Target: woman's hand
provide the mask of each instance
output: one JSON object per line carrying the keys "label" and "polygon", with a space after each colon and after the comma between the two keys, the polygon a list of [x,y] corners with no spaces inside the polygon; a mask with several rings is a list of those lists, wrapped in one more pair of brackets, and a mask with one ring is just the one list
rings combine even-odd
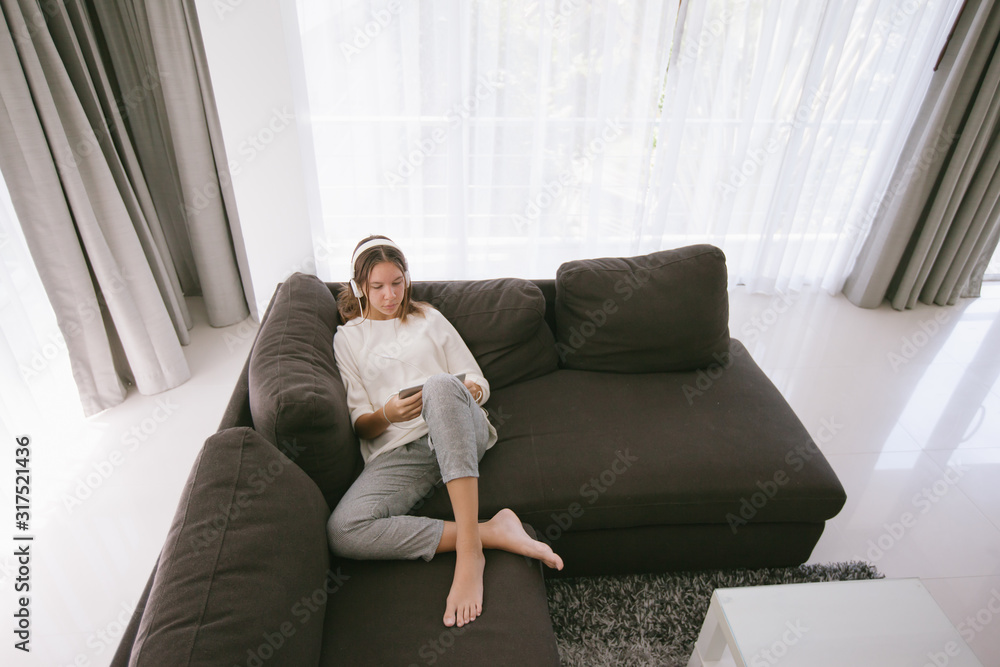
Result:
{"label": "woman's hand", "polygon": [[392,396],[385,404],[383,408],[385,418],[389,421],[393,423],[408,421],[421,415],[422,408],[422,390],[404,399],[399,398],[398,394]]}
{"label": "woman's hand", "polygon": [[464,379],[464,384],[469,391],[477,405],[482,398],[484,394],[483,389],[477,384],[473,381],[468,379]]}
{"label": "woman's hand", "polygon": [[422,406],[422,390],[404,399],[400,399],[398,394],[392,395],[383,406],[374,412],[362,415],[355,421],[354,428],[358,437],[368,440],[373,440],[386,431],[391,423],[397,423],[413,419],[421,414]]}

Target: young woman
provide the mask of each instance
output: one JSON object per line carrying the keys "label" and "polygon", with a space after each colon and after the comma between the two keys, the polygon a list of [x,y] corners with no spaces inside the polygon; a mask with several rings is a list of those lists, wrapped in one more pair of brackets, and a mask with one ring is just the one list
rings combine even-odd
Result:
{"label": "young woman", "polygon": [[[431,559],[436,553],[456,551],[456,567],[444,614],[445,626],[464,626],[482,613],[484,548],[501,549],[541,560],[557,570],[564,564],[548,545],[528,537],[514,511],[504,509],[482,524],[478,516],[478,462],[498,437],[482,406],[489,397],[489,385],[470,351],[449,321],[429,304],[412,301],[407,263],[400,249],[385,236],[372,236],[359,243],[352,258],[352,280],[339,296],[338,305],[344,325],[339,326],[333,342],[336,360],[346,388],[353,426],[361,442],[365,468],[334,510],[327,525],[332,552],[353,559]],[[453,522],[408,515],[409,510],[439,481],[445,482],[455,517]]]}

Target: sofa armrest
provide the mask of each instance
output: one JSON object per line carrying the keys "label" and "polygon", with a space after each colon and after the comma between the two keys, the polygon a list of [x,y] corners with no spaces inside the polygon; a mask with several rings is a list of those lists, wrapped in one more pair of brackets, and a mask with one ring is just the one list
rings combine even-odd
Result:
{"label": "sofa armrest", "polygon": [[322,638],[322,614],[313,614],[308,623],[296,617],[295,604],[324,587],[329,567],[329,552],[324,527],[330,511],[317,487],[302,470],[251,428],[232,428],[215,434],[206,441],[193,466],[154,571],[115,654],[114,665],[218,665],[256,645],[262,635],[279,630],[286,636],[281,655],[291,664],[316,664]]}

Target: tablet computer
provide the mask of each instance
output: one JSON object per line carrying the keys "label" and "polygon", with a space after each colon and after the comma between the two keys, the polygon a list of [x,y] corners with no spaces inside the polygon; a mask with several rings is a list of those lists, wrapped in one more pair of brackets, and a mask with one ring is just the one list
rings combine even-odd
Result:
{"label": "tablet computer", "polygon": [[[415,394],[422,389],[423,384],[421,384],[399,390],[398,396],[401,400],[407,398]],[[461,374],[456,375],[457,380],[464,382],[465,376],[464,372]]]}

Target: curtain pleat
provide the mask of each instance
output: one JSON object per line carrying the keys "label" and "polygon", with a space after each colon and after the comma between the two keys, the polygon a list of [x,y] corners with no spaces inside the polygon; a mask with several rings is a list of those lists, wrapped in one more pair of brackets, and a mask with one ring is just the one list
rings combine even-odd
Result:
{"label": "curtain pleat", "polygon": [[[66,54],[62,61],[72,70],[74,65],[86,64],[86,70],[79,71],[79,77],[92,85],[86,86],[84,81],[73,81],[76,90],[88,90],[90,94],[78,96],[88,110],[88,119],[92,127],[107,126],[111,140],[104,147],[104,157],[112,171],[117,186],[134,227],[145,258],[149,263],[161,297],[170,315],[174,330],[180,342],[185,345],[189,342],[188,330],[192,324],[176,273],[172,268],[173,258],[165,241],[143,169],[128,132],[125,118],[116,98],[112,83],[100,60],[100,45],[81,0],[70,0],[64,5],[74,24],[62,34],[62,43],[74,43],[77,37],[82,40],[84,48],[76,54]],[[123,108],[127,116],[128,104]]]}
{"label": "curtain pleat", "polygon": [[186,343],[192,322],[183,297],[201,288],[211,325],[221,326],[238,322],[248,314],[235,260],[211,132],[214,110],[206,110],[198,66],[200,44],[193,43],[185,9],[177,2],[153,4],[150,16],[143,2],[87,3],[83,0],[41,4],[34,0],[0,0],[5,26],[0,41],[4,53],[0,69],[3,114],[0,120],[0,162],[26,241],[64,337],[86,416],[122,402],[129,382],[144,394],[158,393],[186,381],[191,375],[180,345]]}
{"label": "curtain pleat", "polygon": [[[813,226],[805,210],[816,191],[806,192],[807,177],[815,166],[823,172],[829,153],[815,150],[825,129],[823,123],[830,111],[832,95],[825,92],[833,86],[830,73],[836,71],[843,56],[852,21],[844,20],[846,16],[855,17],[857,2],[824,3],[820,12],[816,36],[810,49],[798,55],[802,59],[801,74],[791,80],[802,82],[793,88],[798,92],[795,114],[804,109],[810,117],[791,132],[778,169],[776,186],[768,190],[770,198],[760,237],[745,281],[750,291],[770,293],[802,288],[804,273],[795,270],[796,259],[810,257],[803,248]],[[809,101],[809,91],[820,91],[815,104]]]}
{"label": "curtain pleat", "polygon": [[228,221],[229,212],[223,195],[228,188],[220,184],[218,164],[210,127],[215,121],[214,108],[205,104],[206,67],[197,64],[204,59],[200,44],[191,38],[190,17],[181,0],[167,2],[118,1],[94,4],[108,40],[116,72],[122,71],[126,91],[144,91],[152,87],[157,94],[144,95],[133,107],[143,134],[135,141],[151,181],[159,186],[157,211],[164,231],[163,239],[181,270],[177,273],[184,293],[203,295],[211,326],[224,326],[243,320],[247,313]]}
{"label": "curtain pleat", "polygon": [[[935,261],[924,263],[907,302],[907,308],[915,304],[918,294],[921,301],[943,305],[954,302],[953,295],[961,286],[956,283],[971,255],[971,247],[983,229],[975,224],[975,213],[983,204],[988,211],[992,209],[996,194],[994,189],[992,201],[985,201],[984,197],[1000,157],[1000,147],[996,142],[997,123],[1000,118],[1000,96],[997,91],[1000,84],[1000,58],[994,57],[976,95],[976,99],[955,153],[949,161],[949,174],[960,164],[958,180],[941,217],[936,223],[939,231],[935,236],[935,247],[940,237],[940,246],[928,253]],[[929,217],[925,230],[934,222],[934,218]],[[968,136],[972,138],[966,151],[965,140]],[[945,193],[939,193],[935,200],[937,204]],[[968,252],[960,252],[963,245]],[[991,143],[993,149],[986,153]],[[950,273],[951,280],[946,280]]]}
{"label": "curtain pleat", "polygon": [[939,256],[947,258],[946,262],[935,262],[923,291],[924,298],[931,299],[938,305],[954,304],[962,293],[964,286],[968,283],[981,255],[985,252],[993,230],[1000,215],[997,205],[1000,198],[1000,141],[998,141],[996,122],[989,138],[989,151],[979,163],[979,167],[956,214],[956,222],[951,225]]}
{"label": "curtain pleat", "polygon": [[[124,386],[116,373],[100,373],[92,369],[114,369],[109,342],[101,320],[101,309],[89,275],[89,268],[77,241],[72,217],[64,198],[39,196],[40,191],[51,191],[61,188],[54,158],[59,151],[72,155],[69,142],[58,122],[54,123],[51,144],[46,138],[42,119],[34,105],[23,67],[35,72],[41,68],[29,50],[22,62],[13,39],[15,34],[30,38],[27,22],[17,6],[9,7],[6,1],[1,5],[4,28],[0,35],[0,84],[4,93],[0,98],[0,140],[3,144],[3,165],[12,201],[23,216],[27,210],[33,219],[44,220],[50,240],[25,233],[25,240],[39,268],[39,276],[58,315],[58,322],[71,356],[79,360],[74,366],[74,375],[83,399],[84,412],[98,411],[104,403],[119,401],[124,395]],[[83,279],[64,281],[55,271],[43,269],[61,264],[63,271]],[[37,101],[51,108],[54,104],[50,96],[40,90]],[[19,187],[15,175],[37,185],[37,189]],[[46,155],[48,159],[31,159]]]}
{"label": "curtain pleat", "polygon": [[895,168],[892,187],[843,289],[851,302],[864,307],[877,307],[886,297],[894,309],[913,308],[917,303],[954,304],[970,283],[978,286],[984,266],[983,255],[992,252],[1000,219],[997,208],[998,186],[996,175],[1000,153],[997,140],[1000,115],[1000,60],[996,53],[1000,31],[1000,9],[992,3],[969,0],[956,26],[954,36],[916,119],[906,147]]}
{"label": "curtain pleat", "polygon": [[[154,267],[161,298],[168,309],[180,342],[186,345],[189,341],[188,331],[193,323],[182,295],[196,293],[195,269],[191,260],[190,246],[178,220],[163,225],[181,197],[171,171],[164,169],[171,157],[159,128],[161,124],[155,92],[159,89],[162,77],[155,61],[150,61],[135,39],[131,39],[121,23],[134,24],[106,3],[95,3],[100,24],[102,40],[114,65],[114,91],[106,92],[111,107],[106,114],[115,120],[116,145],[128,172],[131,187],[138,195],[142,210],[141,216],[135,215],[133,219],[153,220],[154,224],[136,225],[148,258]],[[73,4],[81,14],[85,11],[81,0],[73,0]],[[107,79],[103,66],[95,64],[94,69]]]}
{"label": "curtain pleat", "polygon": [[[156,287],[104,152],[110,140],[105,127],[92,128],[48,30],[40,9],[34,2],[5,0],[0,4],[8,24],[5,42],[14,48],[2,60],[4,105],[16,104],[19,114],[8,114],[2,132],[4,173],[29,246],[67,342],[85,414],[91,414],[122,401],[126,392],[119,373],[157,392],[188,379],[189,370],[162,302],[141,296]],[[116,368],[106,318],[118,322],[130,368]],[[162,335],[166,323],[170,336]],[[8,41],[13,34],[16,46]]]}

